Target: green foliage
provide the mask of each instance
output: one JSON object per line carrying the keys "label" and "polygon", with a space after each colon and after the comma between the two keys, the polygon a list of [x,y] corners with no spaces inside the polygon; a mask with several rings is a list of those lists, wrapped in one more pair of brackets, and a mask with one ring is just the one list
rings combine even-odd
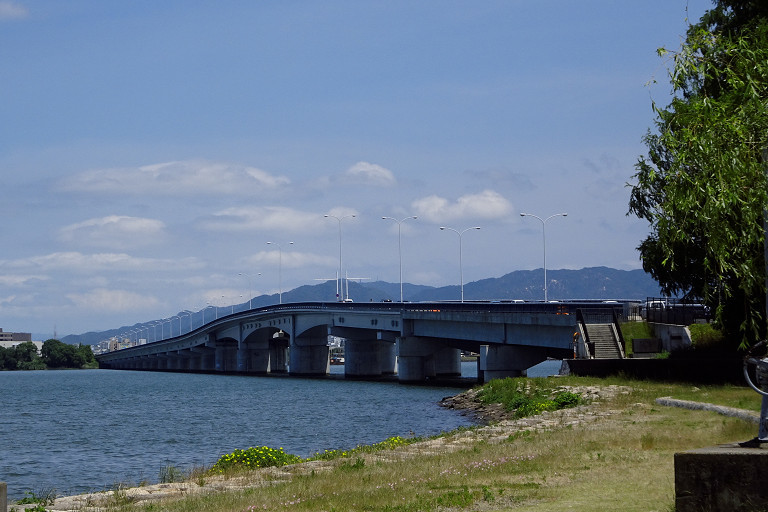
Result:
{"label": "green foliage", "polygon": [[254,469],[266,467],[279,466],[301,462],[301,458],[295,455],[284,452],[283,448],[275,449],[265,446],[256,448],[252,447],[245,450],[237,449],[232,453],[221,456],[211,469],[211,473],[220,473],[248,469]]}
{"label": "green foliage", "polygon": [[46,365],[51,368],[80,368],[93,365],[95,358],[92,352],[90,345],[73,345],[67,344],[55,339],[50,339],[45,341],[41,350],[43,359]]}
{"label": "green foliage", "polygon": [[25,497],[18,500],[16,503],[20,505],[36,504],[36,507],[24,509],[35,512],[45,512],[45,506],[53,504],[56,497],[56,491],[53,489],[48,489],[37,493],[30,491],[24,491]]}
{"label": "green foliage", "polygon": [[631,322],[625,322],[620,325],[622,335],[625,341],[632,340],[638,338],[653,338],[654,335],[649,324],[644,321],[633,321]]}
{"label": "green foliage", "polygon": [[31,342],[23,342],[14,347],[6,348],[0,347],[0,369],[13,370],[36,370],[45,369],[45,364],[38,355],[36,345]]}
{"label": "green foliage", "polygon": [[697,349],[706,348],[711,348],[721,346],[725,340],[723,333],[710,324],[693,324],[689,326],[693,347]]}
{"label": "green foliage", "polygon": [[479,388],[478,397],[483,404],[500,403],[509,411],[514,411],[514,417],[519,418],[536,415],[546,411],[553,411],[577,406],[585,402],[580,395],[572,392],[554,387],[545,379],[505,378],[507,379],[494,379]]}
{"label": "green foliage", "polygon": [[331,460],[339,458],[344,458],[363,453],[372,453],[384,450],[391,450],[401,446],[405,446],[423,440],[421,437],[416,437],[404,438],[400,436],[393,436],[382,441],[371,445],[359,445],[354,448],[347,450],[326,450],[315,454],[305,460]]}
{"label": "green foliage", "polygon": [[638,161],[628,211],[649,222],[653,233],[639,245],[644,269],[657,279],[665,293],[703,299],[715,312],[716,320],[728,337],[746,346],[765,335],[765,272],[763,252],[763,210],[768,201],[765,172],[768,164],[768,111],[765,107],[768,96],[768,11],[763,2],[720,0],[698,23],[689,28],[685,42],[678,52],[661,52],[672,57],[673,65],[669,75],[675,97],[667,108],[654,107],[657,114],[656,133],[649,132],[645,138],[649,156]]}
{"label": "green foliage", "polygon": [[160,469],[158,481],[161,483],[169,483],[180,482],[185,479],[185,475],[183,471],[175,466],[168,464]]}
{"label": "green foliage", "polygon": [[93,353],[90,345],[69,345],[55,339],[49,339],[44,342],[41,351],[42,357],[38,354],[36,345],[31,342],[24,342],[10,348],[0,347],[0,370],[42,370],[48,368],[97,368],[98,364]]}

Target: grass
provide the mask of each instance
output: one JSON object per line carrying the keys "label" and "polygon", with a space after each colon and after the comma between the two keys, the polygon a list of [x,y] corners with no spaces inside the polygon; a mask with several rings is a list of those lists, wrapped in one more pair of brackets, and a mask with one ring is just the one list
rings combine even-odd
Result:
{"label": "grass", "polygon": [[[500,443],[481,439],[466,442],[460,451],[432,450],[419,444],[401,448],[420,451],[414,456],[398,460],[380,455],[395,452],[356,452],[350,457],[331,460],[327,469],[293,474],[290,479],[282,479],[269,472],[251,471],[259,485],[246,489],[146,504],[116,504],[106,510],[166,511],[170,512],[283,510],[290,511],[368,511],[373,512],[486,511],[512,509],[519,511],[557,511],[566,510],[595,511],[614,510],[633,511],[674,510],[673,453],[701,447],[750,439],[756,434],[757,425],[705,411],[695,411],[658,406],[654,399],[664,396],[759,410],[760,398],[748,388],[723,386],[695,387],[688,384],[657,383],[616,378],[603,379],[570,377],[549,379],[557,385],[584,386],[625,385],[628,392],[589,406],[610,414],[596,421],[575,426],[562,425],[547,432],[514,432]],[[467,431],[445,435],[467,437]]]}

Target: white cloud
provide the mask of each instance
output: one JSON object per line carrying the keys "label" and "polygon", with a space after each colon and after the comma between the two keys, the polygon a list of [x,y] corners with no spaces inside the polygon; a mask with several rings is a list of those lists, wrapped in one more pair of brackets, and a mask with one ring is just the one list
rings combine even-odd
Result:
{"label": "white cloud", "polygon": [[9,0],[4,1],[0,1],[0,21],[11,19],[20,19],[28,17],[28,12],[27,8],[20,4]]}
{"label": "white cloud", "polygon": [[499,194],[490,190],[486,190],[480,193],[462,196],[452,203],[448,199],[434,195],[413,201],[412,206],[415,212],[420,218],[437,223],[458,219],[495,219],[502,218],[511,214],[513,209],[511,203]]}
{"label": "white cloud", "polygon": [[389,170],[379,165],[361,161],[350,167],[344,174],[345,178],[349,181],[356,184],[362,184],[376,186],[392,186],[396,184],[396,180],[393,173]]}
{"label": "white cloud", "polygon": [[81,293],[75,293],[67,294],[66,297],[70,300],[79,308],[84,308],[93,311],[97,311],[120,312],[133,310],[138,311],[159,306],[160,302],[156,298],[141,294],[130,292],[123,290],[116,290],[101,288]]}
{"label": "white cloud", "polygon": [[136,168],[117,168],[86,171],[65,179],[62,184],[65,190],[79,192],[168,195],[174,196],[195,194],[252,195],[267,191],[273,191],[290,183],[288,178],[281,176],[274,176],[262,170],[251,167],[199,160],[167,162],[143,166]]}
{"label": "white cloud", "polygon": [[271,206],[273,207],[233,207],[215,213],[214,218],[203,223],[204,228],[212,230],[237,231],[260,231],[264,230],[285,231],[294,233],[311,232],[322,228],[324,217],[318,213],[302,211],[286,207]]}
{"label": "white cloud", "polygon": [[195,258],[185,258],[180,260],[168,259],[137,258],[123,253],[105,253],[85,254],[78,252],[57,252],[49,254],[16,260],[0,262],[8,268],[33,268],[40,271],[47,271],[64,270],[76,272],[90,272],[102,270],[185,270],[201,268],[202,263]]}
{"label": "white cloud", "polygon": [[48,279],[47,276],[39,275],[0,275],[0,285],[7,287],[17,287],[22,286],[31,281],[40,280],[44,280]]}
{"label": "white cloud", "polygon": [[253,267],[266,268],[270,267],[277,268],[281,264],[283,269],[288,268],[302,268],[310,266],[318,266],[335,268],[338,264],[338,259],[334,257],[322,255],[292,251],[290,245],[281,243],[282,252],[276,248],[272,250],[261,251],[248,259],[248,263]]}
{"label": "white cloud", "polygon": [[106,217],[89,219],[85,221],[64,227],[59,232],[59,240],[66,242],[75,242],[79,245],[87,245],[103,247],[121,248],[121,249],[145,245],[157,242],[160,237],[164,236],[165,224],[159,220],[144,218],[112,215]]}

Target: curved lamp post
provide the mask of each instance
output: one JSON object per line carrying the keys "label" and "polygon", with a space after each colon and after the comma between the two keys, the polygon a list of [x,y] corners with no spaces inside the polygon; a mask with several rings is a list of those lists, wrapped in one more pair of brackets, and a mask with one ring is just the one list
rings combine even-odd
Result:
{"label": "curved lamp post", "polygon": [[461,231],[448,227],[440,227],[440,230],[447,230],[452,231],[458,235],[459,239],[459,256],[460,278],[461,302],[464,303],[463,277],[462,252],[462,236],[466,231],[473,230],[478,230],[482,228],[476,226],[467,228]]}
{"label": "curved lamp post", "polygon": [[[282,280],[281,276],[282,272],[281,270],[282,266],[282,249],[280,243],[271,242],[267,242],[268,245],[277,245],[279,252],[279,273],[278,271],[279,277],[279,303],[282,304]],[[295,243],[291,241],[292,242],[288,242],[289,245],[293,245]]]}
{"label": "curved lamp post", "polygon": [[336,300],[343,301],[344,299],[343,275],[342,270],[342,246],[341,225],[341,221],[346,218],[354,218],[357,216],[354,214],[346,215],[341,217],[325,214],[323,217],[336,219],[338,223],[339,239],[339,273],[338,278],[340,281],[339,291],[340,289],[340,295]]}
{"label": "curved lamp post", "polygon": [[[245,273],[241,272],[237,274],[241,276],[245,276],[248,278],[249,288],[249,299],[248,303],[249,305],[249,309],[252,309],[252,283],[251,278],[255,276]],[[257,276],[261,276],[260,272],[255,275]]]}
{"label": "curved lamp post", "polygon": [[562,212],[564,213],[558,213],[551,215],[545,219],[533,214],[525,213],[519,213],[523,217],[533,217],[539,220],[542,224],[543,250],[543,259],[544,281],[544,302],[548,302],[547,283],[547,277],[546,254],[546,237],[545,230],[546,222],[555,217],[559,216],[566,217],[568,213]]}
{"label": "curved lamp post", "polygon": [[396,222],[398,227],[398,244],[399,266],[400,293],[400,302],[403,303],[403,286],[402,263],[401,236],[401,224],[405,221],[411,219],[417,219],[417,216],[411,216],[404,218],[400,220],[392,217],[387,217],[385,216],[381,218],[384,220],[392,220]]}

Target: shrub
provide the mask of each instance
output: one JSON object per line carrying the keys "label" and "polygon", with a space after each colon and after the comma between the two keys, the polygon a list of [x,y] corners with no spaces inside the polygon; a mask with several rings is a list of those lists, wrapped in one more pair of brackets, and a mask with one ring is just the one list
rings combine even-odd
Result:
{"label": "shrub", "polygon": [[509,378],[493,380],[481,387],[478,394],[480,401],[487,404],[494,403],[500,403],[509,411],[514,411],[514,417],[519,418],[536,415],[546,411],[552,411],[576,406],[584,402],[581,396],[576,393],[555,389],[548,385],[544,379],[518,379]]}
{"label": "shrub", "polygon": [[303,460],[298,456],[284,452],[283,448],[275,449],[265,446],[256,448],[252,447],[245,450],[238,449],[231,453],[221,456],[211,469],[211,472],[220,473],[233,470],[254,469],[266,467],[279,466],[301,462]]}

